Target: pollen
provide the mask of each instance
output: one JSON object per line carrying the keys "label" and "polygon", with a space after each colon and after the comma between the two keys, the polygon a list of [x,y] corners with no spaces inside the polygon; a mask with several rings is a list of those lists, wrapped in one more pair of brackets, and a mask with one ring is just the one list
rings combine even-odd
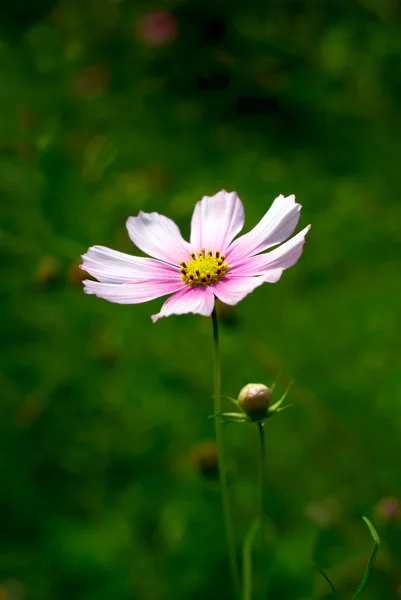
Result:
{"label": "pollen", "polygon": [[219,281],[223,278],[229,269],[229,265],[225,261],[225,255],[218,250],[214,252],[211,249],[206,252],[203,247],[200,252],[189,254],[189,260],[180,262],[180,269],[183,281],[192,287],[196,287],[210,285]]}

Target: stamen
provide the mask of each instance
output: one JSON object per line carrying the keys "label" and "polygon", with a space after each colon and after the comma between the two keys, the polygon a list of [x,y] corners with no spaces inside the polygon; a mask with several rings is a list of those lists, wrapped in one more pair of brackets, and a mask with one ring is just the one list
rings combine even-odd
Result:
{"label": "stamen", "polygon": [[230,267],[224,260],[225,255],[220,254],[219,250],[213,252],[212,248],[206,251],[205,248],[201,248],[201,250],[196,252],[192,252],[188,255],[192,258],[188,262],[180,261],[179,266],[182,280],[188,285],[192,287],[196,287],[215,284],[221,280],[226,274]]}

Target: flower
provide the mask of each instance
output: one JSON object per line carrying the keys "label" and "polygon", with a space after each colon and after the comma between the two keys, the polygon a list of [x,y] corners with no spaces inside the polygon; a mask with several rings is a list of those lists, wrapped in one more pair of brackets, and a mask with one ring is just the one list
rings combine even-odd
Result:
{"label": "flower", "polygon": [[142,41],[149,45],[160,46],[170,43],[177,37],[178,29],[178,25],[174,16],[170,13],[166,11],[156,11],[147,13],[141,16],[138,22],[137,29],[138,34]]}
{"label": "flower", "polygon": [[393,496],[388,496],[380,499],[375,508],[377,515],[383,520],[388,520],[386,521],[394,520],[401,516],[401,503],[399,499]]}
{"label": "flower", "polygon": [[[152,316],[152,321],[175,314],[193,313],[208,316],[212,314],[216,297],[226,304],[235,305],[256,288],[266,282],[274,283],[279,280],[283,271],[296,263],[302,252],[306,234],[310,225],[280,246],[293,232],[299,220],[301,205],[296,203],[294,195],[277,197],[261,221],[250,231],[234,240],[235,236],[242,230],[245,218],[243,205],[236,193],[223,190],[211,197],[206,196],[196,204],[191,223],[190,243],[184,240],[177,225],[169,218],[160,214],[139,212],[138,217],[129,217],[127,221],[128,234],[133,242],[139,249],[154,258],[132,256],[101,246],[93,246],[82,256],[83,262],[80,267],[99,281],[84,280],[84,291],[114,303],[127,304],[137,304],[170,294],[159,313]],[[279,246],[269,252],[262,253],[273,246]]]}

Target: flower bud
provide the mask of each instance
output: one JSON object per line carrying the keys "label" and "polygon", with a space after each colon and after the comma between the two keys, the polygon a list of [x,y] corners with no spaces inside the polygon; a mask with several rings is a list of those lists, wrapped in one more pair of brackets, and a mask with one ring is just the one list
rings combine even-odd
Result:
{"label": "flower bud", "polygon": [[271,390],[265,384],[257,384],[251,383],[242,388],[238,397],[238,404],[247,415],[253,420],[257,421],[266,418],[268,409],[272,396]]}

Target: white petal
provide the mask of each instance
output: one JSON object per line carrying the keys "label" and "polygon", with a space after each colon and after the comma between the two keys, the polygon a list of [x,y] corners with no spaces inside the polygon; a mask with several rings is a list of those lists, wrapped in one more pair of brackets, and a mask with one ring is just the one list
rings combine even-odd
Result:
{"label": "white petal", "polygon": [[149,301],[162,296],[179,291],[188,286],[182,281],[170,282],[171,283],[161,282],[154,282],[142,283],[144,282],[118,284],[110,283],[102,283],[90,280],[84,280],[84,291],[88,294],[93,294],[99,297],[114,303],[123,304],[136,304]]}
{"label": "white petal", "polygon": [[190,241],[195,251],[199,251],[203,248],[214,251],[219,250],[224,253],[234,237],[241,231],[244,224],[245,215],[242,203],[235,192],[227,192],[223,190],[211,197],[205,196],[201,201],[196,204],[192,218],[191,225],[191,234]]}
{"label": "white petal", "polygon": [[263,281],[267,283],[276,283],[280,279],[283,272],[283,269],[275,268],[277,269],[269,269],[265,272],[263,274]]}
{"label": "white petal", "polygon": [[178,268],[161,262],[155,259],[132,256],[103,246],[92,246],[82,257],[83,262],[81,268],[100,281],[106,283],[116,283],[133,282],[138,280],[145,281],[159,280],[170,281],[177,281],[180,277],[180,273]]}
{"label": "white petal", "polygon": [[188,256],[192,251],[191,245],[183,239],[178,226],[170,219],[157,213],[145,213],[141,211],[137,217],[129,217],[127,221],[127,227],[130,238],[139,249],[151,256],[162,260],[174,265],[178,265],[183,260],[188,260]]}
{"label": "white petal", "polygon": [[227,257],[226,261],[232,265],[245,258],[259,253],[286,240],[294,231],[299,220],[301,205],[296,203],[294,194],[288,197],[281,196],[277,197],[268,211],[258,224],[248,233],[235,240],[226,253]]}
{"label": "white petal", "polygon": [[291,267],[298,261],[302,253],[305,241],[305,237],[311,226],[309,225],[282,245],[267,253],[250,258],[242,264],[237,264],[233,270],[233,274],[261,275],[265,281],[273,282],[272,280],[276,275],[277,271],[282,271]]}
{"label": "white petal", "polygon": [[178,315],[190,313],[199,314],[203,316],[211,316],[215,303],[213,292],[209,286],[204,286],[202,287],[192,288],[188,287],[167,299],[159,313],[151,317],[153,322],[156,322],[159,318],[174,315]]}
{"label": "white petal", "polygon": [[249,277],[245,276],[241,277],[227,277],[221,281],[212,288],[215,295],[224,303],[230,305],[235,305],[244,298],[256,288],[265,283],[264,279],[261,277]]}

